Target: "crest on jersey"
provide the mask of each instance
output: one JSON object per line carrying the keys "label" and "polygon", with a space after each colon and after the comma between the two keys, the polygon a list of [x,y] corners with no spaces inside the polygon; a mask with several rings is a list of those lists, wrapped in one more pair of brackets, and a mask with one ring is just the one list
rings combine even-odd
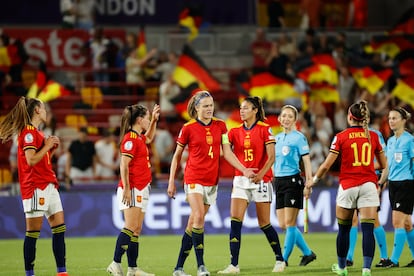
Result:
{"label": "crest on jersey", "polygon": [[213,143],[213,136],[209,135],[207,136],[206,137],[206,141],[208,145],[212,145]]}
{"label": "crest on jersey", "polygon": [[124,149],[128,151],[130,151],[132,149],[133,145],[132,141],[127,141],[124,145]]}
{"label": "crest on jersey", "polygon": [[288,155],[290,151],[290,147],[288,146],[283,146],[282,149],[282,154],[286,156],[287,155]]}
{"label": "crest on jersey", "polygon": [[29,133],[25,135],[24,139],[25,143],[32,143],[34,139],[32,134],[30,133]]}

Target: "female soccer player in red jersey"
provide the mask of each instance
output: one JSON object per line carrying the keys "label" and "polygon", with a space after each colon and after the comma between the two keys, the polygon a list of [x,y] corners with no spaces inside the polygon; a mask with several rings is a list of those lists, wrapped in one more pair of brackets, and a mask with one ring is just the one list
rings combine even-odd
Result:
{"label": "female soccer player in red jersey", "polygon": [[233,151],[242,164],[246,167],[253,168],[258,168],[257,174],[254,178],[250,179],[244,176],[241,172],[236,169],[233,185],[231,200],[231,227],[229,240],[231,257],[231,264],[223,270],[218,272],[218,274],[235,274],[240,273],[240,269],[238,265],[241,242],[241,232],[243,219],[249,202],[255,202],[259,226],[266,236],[275,255],[277,261],[272,272],[282,272],[286,266],[282,254],[278,235],[270,221],[270,206],[272,201],[273,189],[272,184],[273,174],[271,168],[275,159],[275,141],[270,126],[264,122],[265,118],[265,114],[261,98],[257,97],[246,97],[240,105],[240,116],[243,122],[241,126],[234,128],[229,131],[229,139],[230,143],[233,147]]}
{"label": "female soccer player in red jersey", "polygon": [[52,245],[57,267],[57,275],[67,275],[65,261],[66,257],[65,240],[64,236],[66,229],[63,210],[58,188],[58,181],[52,167],[51,158],[60,143],[59,137],[54,136],[44,137],[43,133],[39,130],[40,125],[46,122],[46,111],[44,103],[37,99],[21,97],[15,106],[6,116],[0,124],[0,139],[4,142],[10,140],[14,134],[18,134],[18,171],[21,193],[26,220],[26,232],[23,250],[26,276],[30,276],[34,275],[34,267],[36,252],[36,243],[39,238],[44,216],[46,216],[52,232]]}
{"label": "female soccer player in red jersey", "polygon": [[151,171],[151,167],[147,145],[153,140],[160,111],[159,105],[154,106],[151,119],[148,109],[138,104],[125,107],[121,120],[121,124],[120,135],[121,139],[120,150],[121,154],[120,171],[120,180],[118,185],[117,196],[120,210],[124,212],[124,226],[117,238],[113,260],[106,270],[113,275],[124,275],[122,270],[121,261],[123,254],[127,251],[128,263],[128,267],[127,276],[141,275],[146,276],[154,275],[143,271],[137,267],[137,262],[139,246],[138,238],[142,228],[143,222],[149,199],[150,188],[150,184],[152,180]]}
{"label": "female soccer player in red jersey", "polygon": [[[360,216],[361,227],[363,235],[363,264],[362,275],[365,276],[371,275],[371,266],[375,248],[375,243],[373,231],[377,208],[379,205],[379,198],[377,190],[377,177],[375,169],[382,169],[386,168],[387,164],[386,158],[378,136],[374,131],[368,129],[370,114],[366,101],[360,101],[350,106],[347,117],[350,127],[339,133],[334,138],[330,148],[330,152],[315,174],[314,179],[314,184],[328,171],[335,161],[340,153],[341,155],[341,164],[339,176],[339,187],[336,202],[336,214],[338,222],[337,249],[338,264],[332,265],[332,271],[338,275],[347,275],[346,262],[347,253],[349,246],[349,233],[352,225],[352,221],[354,210],[358,209]],[[374,156],[378,164],[378,168],[374,168]]]}
{"label": "female soccer player in red jersey", "polygon": [[227,129],[224,121],[218,119],[213,117],[214,107],[213,99],[209,92],[205,91],[200,91],[191,98],[188,105],[188,114],[192,119],[183,126],[177,139],[177,146],[171,163],[168,190],[169,197],[173,198],[176,193],[175,180],[178,166],[185,147],[188,146],[189,153],[184,174],[184,188],[191,210],[186,229],[182,239],[181,247],[177,263],[173,273],[174,276],[183,276],[187,275],[183,270],[185,260],[194,245],[198,268],[197,276],[203,276],[210,275],[204,264],[204,219],[210,205],[215,203],[217,195],[217,187],[219,175],[219,163],[221,151],[228,162],[248,177],[254,177],[253,169],[246,169],[235,156],[230,147],[227,135]]}

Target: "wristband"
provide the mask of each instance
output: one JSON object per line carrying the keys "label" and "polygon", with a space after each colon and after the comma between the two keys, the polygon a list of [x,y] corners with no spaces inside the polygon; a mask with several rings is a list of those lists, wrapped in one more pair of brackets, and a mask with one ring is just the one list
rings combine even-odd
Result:
{"label": "wristband", "polygon": [[319,182],[320,178],[319,178],[315,175],[313,178],[313,183],[315,183],[315,184]]}

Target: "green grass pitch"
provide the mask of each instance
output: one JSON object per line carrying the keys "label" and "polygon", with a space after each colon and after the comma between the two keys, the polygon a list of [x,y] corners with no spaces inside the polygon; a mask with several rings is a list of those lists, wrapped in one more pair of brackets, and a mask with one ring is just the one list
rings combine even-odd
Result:
{"label": "green grass pitch", "polygon": [[[67,266],[70,276],[82,276],[107,275],[106,268],[112,259],[116,236],[112,237],[78,238],[66,238],[67,254]],[[138,264],[145,271],[154,273],[158,276],[164,276],[171,275],[176,261],[181,240],[181,236],[175,235],[167,235],[163,236],[140,236],[140,253]],[[336,262],[335,233],[310,233],[304,235],[309,245],[317,255],[317,260],[305,267],[299,267],[300,253],[299,249],[295,248],[289,260],[289,265],[282,274],[291,275],[334,275],[330,270],[331,265]],[[271,272],[275,261],[271,250],[263,234],[244,234],[242,238],[242,245],[240,259],[241,275],[275,275]],[[205,264],[213,276],[217,271],[226,267],[229,263],[229,254],[228,235],[205,235]],[[23,240],[13,240],[0,240],[0,274],[5,276],[24,275],[24,269],[22,253]],[[51,249],[51,239],[40,238],[37,245],[37,255],[35,268],[36,276],[55,276],[55,264]],[[401,268],[385,269],[372,267],[372,275],[414,275],[414,268]],[[350,275],[361,275],[362,258],[361,253],[361,233],[359,233],[354,262],[354,266],[348,269]],[[195,256],[192,250],[184,267],[186,272],[195,276],[196,272]],[[406,245],[400,260],[400,265],[405,265],[411,261],[411,253]],[[393,233],[387,233],[389,255],[392,249]],[[379,259],[379,253],[376,247],[374,265]],[[126,271],[126,256],[123,256],[123,265]],[[284,234],[279,234],[282,244],[284,239]]]}

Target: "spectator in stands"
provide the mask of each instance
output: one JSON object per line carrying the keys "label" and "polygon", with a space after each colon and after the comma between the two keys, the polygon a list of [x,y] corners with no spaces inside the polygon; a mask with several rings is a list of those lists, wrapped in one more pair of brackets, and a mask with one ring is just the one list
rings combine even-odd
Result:
{"label": "spectator in stands", "polygon": [[65,172],[68,177],[73,181],[80,180],[90,180],[95,177],[96,161],[96,154],[94,142],[88,139],[88,131],[86,127],[82,127],[79,131],[79,138],[71,142],[67,152]]}
{"label": "spectator in stands", "polygon": [[[0,72],[1,70],[0,77],[1,84],[10,86],[4,86],[7,90],[18,96],[24,96],[27,92],[26,88],[22,85],[23,79],[22,75],[23,73],[23,67],[28,59],[29,57],[25,48],[21,40],[18,38],[11,39],[5,32],[0,35]],[[2,89],[0,87],[0,95]]]}
{"label": "spectator in stands", "polygon": [[46,110],[44,104],[40,100],[32,98],[21,97],[13,108],[0,123],[0,141],[3,143],[12,139],[14,135],[18,135],[18,148],[17,153],[18,171],[23,205],[26,221],[26,231],[23,248],[24,262],[26,275],[35,275],[34,268],[36,256],[36,244],[39,237],[43,222],[43,218],[45,215],[52,230],[53,251],[57,268],[57,275],[68,275],[66,271],[66,261],[65,236],[66,226],[64,220],[64,214],[58,189],[59,184],[49,158],[53,155],[60,142],[58,136],[52,136],[45,138],[42,132],[38,130],[41,123],[44,123],[46,119]]}
{"label": "spectator in stands", "polygon": [[94,28],[95,24],[95,13],[96,9],[95,4],[96,6],[95,0],[75,0],[76,10],[76,28],[82,29],[87,31],[91,31]]}
{"label": "spectator in stands", "polygon": [[269,20],[268,27],[271,28],[282,28],[286,26],[285,19],[285,12],[282,4],[280,0],[269,0],[267,7],[268,18]]}
{"label": "spectator in stands", "polygon": [[267,70],[267,67],[266,60],[271,50],[272,45],[271,42],[266,39],[266,37],[265,32],[263,28],[257,28],[256,31],[256,36],[253,42],[251,43],[250,48],[252,54],[253,60],[253,72],[255,73],[262,72]]}
{"label": "spectator in stands", "polygon": [[161,173],[168,173],[174,150],[175,143],[173,137],[167,128],[167,121],[163,120],[158,123],[158,127],[156,131],[154,142],[155,150],[160,163],[160,167]]}
{"label": "spectator in stands", "polygon": [[288,71],[289,59],[285,54],[280,53],[278,41],[272,41],[272,46],[269,54],[266,60],[266,65],[267,63],[269,72],[276,76],[283,78],[288,78],[287,69]]}
{"label": "spectator in stands", "polygon": [[171,101],[172,99],[180,94],[180,88],[178,84],[174,81],[172,74],[170,74],[167,79],[160,84],[159,91],[159,100],[161,111],[164,114],[169,117],[176,117],[174,104]]}
{"label": "spectator in stands", "polygon": [[178,59],[178,55],[174,52],[167,53],[164,51],[159,52],[158,65],[156,69],[156,72],[161,75],[160,78],[161,81],[166,81],[170,76],[173,72],[177,64]]}
{"label": "spectator in stands", "polygon": [[305,39],[301,41],[298,45],[298,50],[300,55],[303,55],[308,54],[309,48],[313,49],[314,52],[316,52],[319,47],[318,41],[317,39],[317,35],[314,29],[310,28],[308,30],[307,28],[305,35]]}
{"label": "spectator in stands", "polygon": [[301,28],[305,29],[308,28],[317,28],[321,27],[322,5],[323,0],[301,0],[300,5],[300,12],[302,16],[302,19]]}
{"label": "spectator in stands", "polygon": [[347,22],[347,26],[360,29],[365,27],[367,26],[368,12],[368,1],[366,0],[351,0],[349,3],[348,17]]}
{"label": "spectator in stands", "polygon": [[111,180],[115,179],[119,165],[119,157],[118,150],[113,132],[106,128],[102,128],[102,138],[95,142],[96,159],[96,163],[95,176],[99,179],[104,179]]}
{"label": "spectator in stands", "polygon": [[104,94],[109,94],[109,89],[110,89],[108,85],[110,80],[110,76],[108,70],[109,66],[109,62],[108,58],[109,52],[110,40],[104,36],[104,31],[102,27],[98,27],[93,31],[93,35],[91,39],[85,44],[82,50],[84,55],[91,59],[93,72],[94,81],[97,82],[101,89]]}
{"label": "spectator in stands", "polygon": [[136,93],[135,90],[139,94],[143,94],[145,85],[145,73],[144,68],[148,61],[156,55],[157,49],[153,48],[142,58],[138,58],[137,50],[136,48],[131,50],[126,60],[126,69],[125,67],[126,75],[126,84],[131,85],[131,89]]}
{"label": "spectator in stands", "polygon": [[62,17],[62,22],[61,24],[63,29],[72,29],[75,27],[76,19],[76,9],[73,0],[61,0],[60,3],[60,10]]}
{"label": "spectator in stands", "polygon": [[293,33],[290,37],[286,32],[282,32],[278,39],[278,41],[279,49],[280,53],[288,56],[290,60],[293,60],[295,58],[297,49],[296,42],[296,35],[294,34]]}

